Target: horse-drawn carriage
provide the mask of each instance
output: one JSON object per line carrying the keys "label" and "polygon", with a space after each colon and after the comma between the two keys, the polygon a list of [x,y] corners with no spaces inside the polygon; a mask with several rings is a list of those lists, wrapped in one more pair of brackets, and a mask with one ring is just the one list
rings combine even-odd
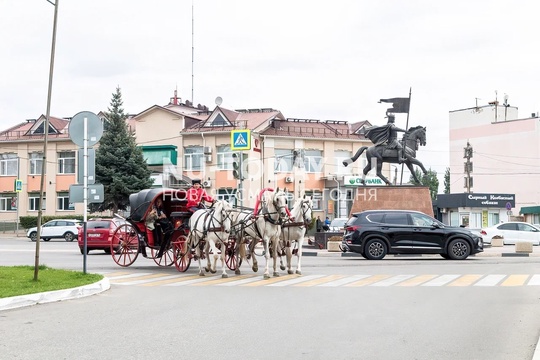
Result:
{"label": "horse-drawn carriage", "polygon": [[[286,255],[288,273],[293,273],[291,266],[292,255],[298,256],[297,274],[301,274],[300,262],[303,238],[312,219],[312,206],[311,199],[297,199],[292,210],[288,209],[286,192],[272,189],[264,189],[260,192],[254,209],[234,208],[225,200],[217,200],[208,208],[191,213],[186,207],[187,202],[185,190],[168,189],[147,189],[130,196],[131,214],[126,219],[127,223],[116,229],[111,246],[114,261],[121,266],[130,266],[137,258],[139,253],[148,258],[152,258],[160,266],[169,266],[174,263],[178,271],[185,272],[189,267],[193,258],[199,262],[199,275],[205,275],[200,260],[207,258],[208,263],[204,270],[215,274],[218,257],[222,262],[222,277],[227,277],[225,266],[240,275],[240,266],[245,259],[251,265],[254,272],[258,271],[256,255],[258,246],[264,247],[260,254],[266,258],[264,277],[269,278],[269,260],[273,258],[273,276],[278,276],[276,269],[278,256],[281,262],[281,269],[285,270],[281,257]],[[153,230],[149,228],[147,220],[154,204],[159,197],[163,200],[164,211],[173,223],[173,229],[164,236],[159,228]],[[293,252],[291,247],[293,243],[297,245]],[[150,256],[145,250],[150,248]],[[157,256],[159,251],[163,256]]]}

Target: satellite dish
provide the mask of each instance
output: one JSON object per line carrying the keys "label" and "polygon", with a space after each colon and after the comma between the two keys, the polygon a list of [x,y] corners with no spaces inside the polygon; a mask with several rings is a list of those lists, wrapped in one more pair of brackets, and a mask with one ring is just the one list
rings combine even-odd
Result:
{"label": "satellite dish", "polygon": [[215,103],[218,107],[219,106],[222,104],[223,100],[219,95],[217,98],[216,96]]}

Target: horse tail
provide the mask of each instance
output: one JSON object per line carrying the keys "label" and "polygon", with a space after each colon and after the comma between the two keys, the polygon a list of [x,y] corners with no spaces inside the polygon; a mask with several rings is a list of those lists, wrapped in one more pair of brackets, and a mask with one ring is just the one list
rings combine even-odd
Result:
{"label": "horse tail", "polygon": [[345,167],[356,161],[361,155],[368,147],[367,146],[363,146],[361,147],[360,147],[352,158],[344,160],[343,163],[343,164]]}

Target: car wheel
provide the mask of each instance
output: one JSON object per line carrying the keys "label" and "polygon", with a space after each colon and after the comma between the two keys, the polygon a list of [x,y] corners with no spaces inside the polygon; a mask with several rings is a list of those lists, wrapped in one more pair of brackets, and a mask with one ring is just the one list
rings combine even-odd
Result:
{"label": "car wheel", "polygon": [[380,260],[384,258],[387,252],[387,250],[385,242],[379,239],[372,239],[367,242],[365,247],[364,250],[364,254],[366,258],[366,259],[373,260]]}
{"label": "car wheel", "polygon": [[51,240],[49,239],[51,238],[43,238],[43,241],[47,241],[46,242]]}
{"label": "car wheel", "polygon": [[30,235],[31,242],[32,241],[36,241],[37,239],[37,232],[32,232]]}
{"label": "car wheel", "polygon": [[[80,253],[84,255],[84,248],[80,248]],[[89,254],[90,249],[87,248],[87,249],[86,253]]]}
{"label": "car wheel", "polygon": [[65,241],[70,242],[72,242],[74,239],[75,238],[73,233],[69,232],[68,232],[64,234],[64,237]]}
{"label": "car wheel", "polygon": [[446,260],[450,259],[450,256],[448,254],[440,254],[442,258],[443,257],[444,259],[448,259]]}
{"label": "car wheel", "polygon": [[471,248],[468,242],[462,239],[455,239],[450,242],[447,249],[449,258],[453,260],[463,260],[467,258],[470,254]]}

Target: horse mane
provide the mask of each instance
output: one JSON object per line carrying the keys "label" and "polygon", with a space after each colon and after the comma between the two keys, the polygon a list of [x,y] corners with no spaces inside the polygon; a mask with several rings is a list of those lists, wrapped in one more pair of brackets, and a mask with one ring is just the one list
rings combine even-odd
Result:
{"label": "horse mane", "polygon": [[410,133],[419,129],[423,128],[423,126],[413,126],[415,127],[410,127],[407,132],[408,133]]}

